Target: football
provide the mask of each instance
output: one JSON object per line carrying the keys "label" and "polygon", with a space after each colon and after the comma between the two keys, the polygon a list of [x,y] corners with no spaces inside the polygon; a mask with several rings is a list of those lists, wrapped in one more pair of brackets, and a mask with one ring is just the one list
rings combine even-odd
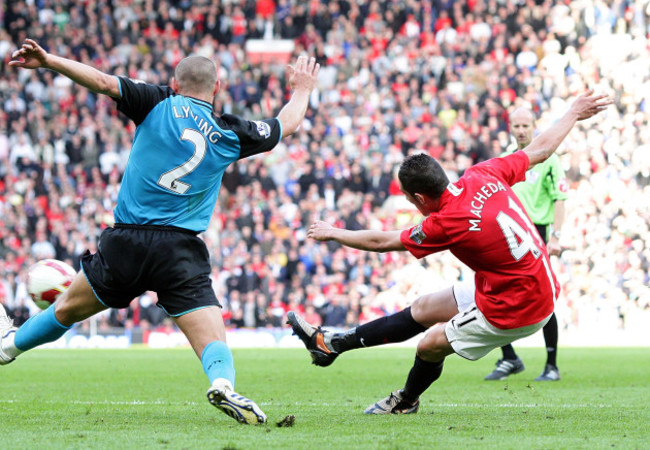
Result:
{"label": "football", "polygon": [[64,262],[53,259],[44,259],[34,264],[29,268],[27,278],[27,286],[28,292],[35,304],[41,309],[47,309],[71,284],[76,274],[75,270],[71,266]]}

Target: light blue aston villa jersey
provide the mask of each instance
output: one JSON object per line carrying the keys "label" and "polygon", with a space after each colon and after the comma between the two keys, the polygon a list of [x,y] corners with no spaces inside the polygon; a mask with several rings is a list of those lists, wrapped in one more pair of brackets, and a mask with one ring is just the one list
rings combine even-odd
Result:
{"label": "light blue aston villa jersey", "polygon": [[117,100],[118,110],[135,122],[136,128],[132,148],[123,178],[114,214],[116,223],[173,226],[201,233],[207,228],[217,199],[223,174],[229,164],[237,160],[273,149],[282,137],[281,124],[277,118],[260,121],[248,121],[236,116],[225,114],[220,117],[214,116],[212,105],[204,101],[175,94],[169,87],[146,84],[118,76],[122,99]]}

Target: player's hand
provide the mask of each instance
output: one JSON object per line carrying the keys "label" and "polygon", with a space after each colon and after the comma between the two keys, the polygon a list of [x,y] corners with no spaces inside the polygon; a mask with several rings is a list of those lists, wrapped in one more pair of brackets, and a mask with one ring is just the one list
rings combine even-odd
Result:
{"label": "player's hand", "polygon": [[326,241],[332,239],[332,232],[335,228],[330,224],[326,222],[322,221],[317,221],[312,224],[307,233],[307,237],[320,241]]}
{"label": "player's hand", "polygon": [[20,67],[29,69],[33,69],[41,67],[45,67],[48,53],[33,40],[26,38],[22,46],[12,54],[12,59],[8,64],[13,67]]}
{"label": "player's hand", "polygon": [[321,65],[317,63],[314,57],[308,58],[304,55],[298,57],[295,66],[288,65],[287,70],[288,80],[292,91],[303,90],[310,92],[316,87],[318,73]]}
{"label": "player's hand", "polygon": [[571,106],[571,108],[577,115],[579,120],[584,120],[589,118],[606,109],[609,105],[613,104],[613,99],[604,94],[594,95],[594,90],[590,90],[581,95],[575,100]]}
{"label": "player's hand", "polygon": [[550,257],[551,256],[560,256],[562,252],[562,248],[559,243],[560,242],[555,239],[550,239],[547,244],[547,251]]}

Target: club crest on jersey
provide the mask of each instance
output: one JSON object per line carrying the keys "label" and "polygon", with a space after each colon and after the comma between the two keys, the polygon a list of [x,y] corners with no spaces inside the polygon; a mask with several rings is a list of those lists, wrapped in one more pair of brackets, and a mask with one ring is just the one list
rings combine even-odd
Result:
{"label": "club crest on jersey", "polygon": [[422,224],[419,224],[411,230],[411,232],[409,238],[420,246],[422,243],[427,237],[422,228]]}
{"label": "club crest on jersey", "polygon": [[262,137],[267,138],[270,136],[271,132],[270,126],[267,123],[259,121],[254,121],[254,122],[257,126],[257,130],[260,136],[264,136]]}

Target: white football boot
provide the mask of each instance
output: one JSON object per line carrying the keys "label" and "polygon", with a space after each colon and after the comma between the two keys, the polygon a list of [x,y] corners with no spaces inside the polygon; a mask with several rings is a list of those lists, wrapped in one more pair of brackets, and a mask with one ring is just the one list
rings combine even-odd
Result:
{"label": "white football boot", "polygon": [[17,327],[13,327],[13,322],[8,316],[5,309],[1,303],[0,305],[0,365],[5,365],[11,363],[15,359],[6,354],[3,350],[3,341],[5,341],[4,344],[6,345],[9,339],[13,345],[13,340]]}
{"label": "white football boot", "polygon": [[222,378],[215,379],[207,393],[207,397],[211,404],[239,422],[245,424],[251,424],[256,425],[265,423],[267,418],[260,408],[251,400],[235,392],[230,382]]}

